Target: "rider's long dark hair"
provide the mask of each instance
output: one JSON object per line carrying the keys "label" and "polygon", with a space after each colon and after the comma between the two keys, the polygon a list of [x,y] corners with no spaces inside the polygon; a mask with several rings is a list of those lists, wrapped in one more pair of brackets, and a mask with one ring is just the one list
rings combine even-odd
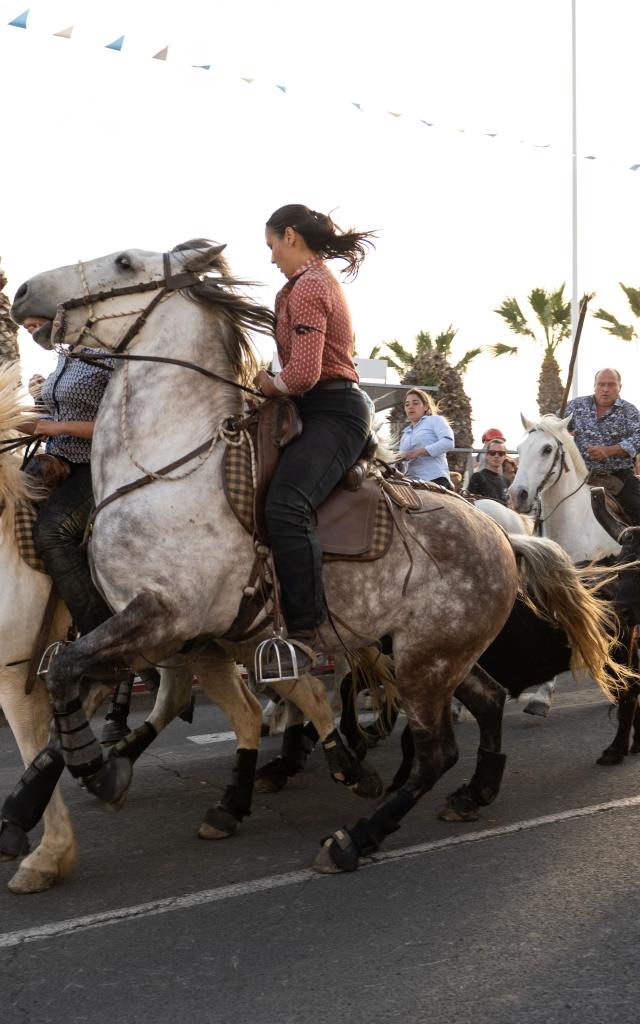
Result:
{"label": "rider's long dark hair", "polygon": [[334,223],[330,216],[311,210],[302,204],[290,204],[280,208],[273,213],[266,224],[267,229],[282,237],[287,227],[291,227],[301,235],[310,249],[318,254],[324,259],[336,258],[345,260],[347,264],[343,271],[347,278],[355,278],[369,247],[374,247],[375,232],[357,232],[353,227],[344,232]]}

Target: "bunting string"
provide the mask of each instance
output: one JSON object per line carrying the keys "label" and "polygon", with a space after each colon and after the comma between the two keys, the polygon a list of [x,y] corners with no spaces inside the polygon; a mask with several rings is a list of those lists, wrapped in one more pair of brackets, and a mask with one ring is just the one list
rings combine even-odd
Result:
{"label": "bunting string", "polygon": [[[554,149],[551,143],[535,143],[522,139],[514,139],[501,132],[470,130],[463,128],[456,128],[395,110],[375,109],[361,102],[343,101],[362,114],[369,113],[382,113],[396,120],[403,119],[407,122],[419,123],[428,129],[435,128],[445,129],[463,135],[510,141],[516,141],[520,144],[536,149]],[[28,8],[6,23],[6,27],[30,31],[29,18],[32,8]],[[105,49],[121,53],[125,47],[126,33],[103,45]],[[154,54],[150,54],[150,59],[167,62],[171,44],[167,44]],[[72,25],[50,34],[55,37],[71,40],[75,26]],[[183,65],[204,72],[215,72],[215,64],[187,64]],[[289,94],[289,86],[281,83],[273,83],[273,87],[284,95]],[[254,78],[238,75],[238,79],[250,86],[260,80]],[[595,154],[582,154],[579,159],[590,161],[600,159]],[[640,161],[627,166],[629,171],[635,172],[640,171]]]}

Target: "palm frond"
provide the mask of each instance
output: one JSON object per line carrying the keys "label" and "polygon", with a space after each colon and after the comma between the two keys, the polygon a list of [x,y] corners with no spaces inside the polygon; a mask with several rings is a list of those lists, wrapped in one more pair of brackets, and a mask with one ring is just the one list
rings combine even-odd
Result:
{"label": "palm frond", "polygon": [[415,358],[414,354],[405,349],[400,342],[394,339],[393,341],[386,342],[384,343],[385,347],[391,351],[396,358],[396,361],[400,363],[400,369],[405,370],[413,364]]}
{"label": "palm frond", "polygon": [[486,347],[486,351],[492,352],[494,359],[502,355],[517,355],[518,351],[518,346],[510,346],[503,343],[498,343],[494,345]]}
{"label": "palm frond", "polygon": [[372,359],[377,359],[380,352],[380,345],[375,345],[371,350],[367,358]]}
{"label": "palm frond", "polygon": [[513,332],[519,335],[530,337],[535,340],[535,335],[531,329],[515,297],[507,297],[498,308],[493,311],[502,317]]}
{"label": "palm frond", "polygon": [[467,351],[453,368],[460,374],[464,373],[466,369],[473,359],[474,359],[484,351],[484,347],[477,347]]}
{"label": "palm frond", "polygon": [[421,354],[427,351],[433,351],[433,344],[430,332],[421,330],[416,336],[416,354]]}
{"label": "palm frond", "polygon": [[620,282],[620,287],[622,288],[626,295],[633,313],[635,317],[640,317],[640,289],[637,289],[630,286],[627,286]]}
{"label": "palm frond", "polygon": [[601,308],[593,313],[594,318],[604,322],[603,329],[612,336],[621,338],[626,341],[631,341],[638,336],[631,325],[626,325],[622,324],[611,314]]}
{"label": "palm frond", "polygon": [[452,343],[457,333],[457,329],[450,324],[446,330],[437,335],[434,344],[436,351],[446,356],[450,355]]}

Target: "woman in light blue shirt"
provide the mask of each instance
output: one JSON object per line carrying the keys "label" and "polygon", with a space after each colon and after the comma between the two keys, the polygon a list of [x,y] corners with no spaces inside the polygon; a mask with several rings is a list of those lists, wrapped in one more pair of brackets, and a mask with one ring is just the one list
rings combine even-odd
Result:
{"label": "woman in light blue shirt", "polygon": [[405,414],[410,422],[401,435],[398,460],[407,464],[406,473],[410,478],[434,482],[446,487],[452,488],[446,454],[455,444],[453,432],[449,423],[445,418],[437,414],[435,405],[429,394],[421,389],[415,388],[407,392],[404,403]]}

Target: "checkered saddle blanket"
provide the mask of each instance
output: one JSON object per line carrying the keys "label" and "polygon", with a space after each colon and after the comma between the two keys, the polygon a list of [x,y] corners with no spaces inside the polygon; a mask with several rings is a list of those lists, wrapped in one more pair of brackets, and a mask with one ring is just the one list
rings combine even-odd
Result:
{"label": "checkered saddle blanket", "polygon": [[30,501],[16,505],[14,531],[19,552],[24,562],[31,568],[42,573],[46,573],[44,566],[36,551],[33,539],[33,528],[37,514],[37,508]]}

